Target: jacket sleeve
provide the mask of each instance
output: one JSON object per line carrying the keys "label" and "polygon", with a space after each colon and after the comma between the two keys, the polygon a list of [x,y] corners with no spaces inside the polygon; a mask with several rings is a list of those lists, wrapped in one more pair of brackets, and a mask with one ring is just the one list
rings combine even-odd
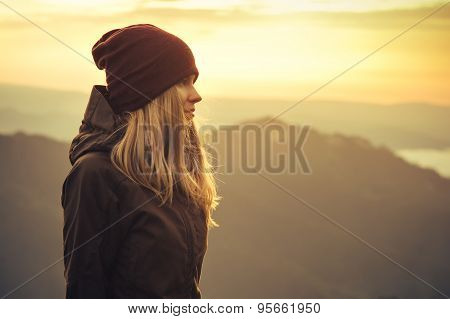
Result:
{"label": "jacket sleeve", "polygon": [[64,274],[66,281],[66,298],[107,298],[107,271],[108,265],[104,262],[112,259],[104,254],[111,249],[102,250],[102,245],[109,234],[108,228],[108,211],[112,206],[115,197],[111,187],[101,174],[101,168],[92,158],[77,161],[64,181],[61,200],[64,211],[64,226],[63,230],[64,250]]}

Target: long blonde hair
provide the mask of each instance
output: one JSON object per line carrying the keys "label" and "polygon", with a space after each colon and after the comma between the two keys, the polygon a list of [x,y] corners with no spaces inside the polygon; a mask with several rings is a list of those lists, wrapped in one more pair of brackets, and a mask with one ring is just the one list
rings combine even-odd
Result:
{"label": "long blonde hair", "polygon": [[218,195],[212,165],[194,121],[189,121],[185,116],[177,85],[174,85],[143,107],[131,112],[125,112],[126,119],[123,123],[127,126],[124,135],[118,143],[113,146],[111,153],[111,160],[114,166],[133,181],[149,189],[159,198],[162,205],[173,200],[174,192],[180,191],[189,201],[202,210],[208,227],[216,227],[220,226],[211,218],[211,213],[216,207],[220,199]]}

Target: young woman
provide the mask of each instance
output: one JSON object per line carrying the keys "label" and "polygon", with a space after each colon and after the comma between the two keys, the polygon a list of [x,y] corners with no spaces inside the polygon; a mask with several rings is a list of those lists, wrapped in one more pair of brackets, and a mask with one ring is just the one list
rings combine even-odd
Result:
{"label": "young woman", "polygon": [[72,168],[64,181],[61,200],[64,211],[64,255],[66,287],[66,298],[202,298],[199,284],[203,261],[207,248],[207,230],[216,225],[211,215],[219,200],[211,167],[193,119],[196,104],[202,100],[194,86],[198,73],[191,50],[181,39],[153,25],[140,24],[110,31],[102,36],[93,47],[92,53],[97,67],[106,71],[107,86],[94,85],[79,133],[72,142],[69,153]]}

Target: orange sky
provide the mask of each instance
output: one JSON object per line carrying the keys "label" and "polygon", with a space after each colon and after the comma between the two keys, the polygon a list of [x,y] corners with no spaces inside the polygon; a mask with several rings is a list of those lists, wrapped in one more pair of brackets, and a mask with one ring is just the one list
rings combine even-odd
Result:
{"label": "orange sky", "polygon": [[[275,7],[272,1],[127,1],[22,0],[18,1],[4,1],[10,8],[0,4],[0,40],[2,44],[2,58],[0,62],[0,82],[12,83],[89,92],[93,84],[104,84],[104,73],[90,63],[92,46],[102,34],[111,29],[137,23],[153,23],[181,37],[190,45],[195,55],[200,72],[200,77],[197,85],[201,95],[258,98],[264,97],[280,99],[299,100],[416,22],[439,6],[441,2],[429,1],[390,1],[389,7],[381,1],[279,1]],[[450,106],[449,80],[450,76],[450,5],[440,11],[385,47],[314,95],[313,99],[335,99],[387,103],[423,101]],[[11,10],[18,12],[72,48],[68,48]]]}

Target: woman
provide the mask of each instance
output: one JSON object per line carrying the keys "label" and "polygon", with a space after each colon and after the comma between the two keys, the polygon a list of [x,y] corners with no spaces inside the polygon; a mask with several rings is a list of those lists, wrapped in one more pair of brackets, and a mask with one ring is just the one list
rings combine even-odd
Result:
{"label": "woman", "polygon": [[93,47],[92,52],[97,67],[106,71],[107,86],[94,85],[79,133],[72,142],[69,153],[72,168],[63,184],[61,202],[64,209],[64,253],[66,288],[66,298],[202,298],[199,284],[203,261],[207,248],[207,229],[217,225],[210,216],[219,201],[210,165],[193,120],[195,104],[202,99],[193,86],[199,74],[191,50],[181,39],[155,26],[148,24],[139,24],[106,32]]}

